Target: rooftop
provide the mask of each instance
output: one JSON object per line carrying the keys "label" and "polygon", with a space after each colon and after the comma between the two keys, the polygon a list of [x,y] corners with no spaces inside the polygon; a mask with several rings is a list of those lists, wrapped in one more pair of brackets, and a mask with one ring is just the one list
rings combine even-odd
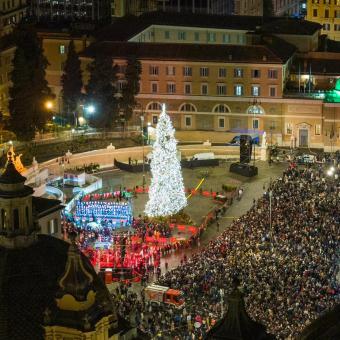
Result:
{"label": "rooftop", "polygon": [[39,218],[51,213],[55,211],[63,209],[63,206],[59,200],[46,198],[42,197],[37,197],[33,196],[32,198],[32,202],[34,206],[36,212]]}
{"label": "rooftop", "polygon": [[209,45],[187,44],[168,44],[166,49],[162,43],[147,43],[115,42],[103,41],[90,45],[82,54],[83,57],[94,58],[96,54],[102,53],[110,56],[115,59],[125,58],[132,55],[141,60],[160,60],[183,61],[191,61],[243,63],[280,64],[285,63],[288,58],[292,56],[296,49],[291,45],[286,43],[290,48],[280,49],[263,45],[253,45],[249,46],[241,45]]}
{"label": "rooftop", "polygon": [[254,16],[240,16],[232,15],[228,16],[203,14],[160,12],[149,12],[138,17],[132,16],[128,16],[118,19],[112,24],[104,28],[97,31],[96,36],[97,40],[120,41],[127,41],[140,32],[152,25],[172,26],[193,27],[216,29],[228,29],[248,31],[254,31],[263,27],[262,31],[267,33],[280,34],[286,34],[309,35],[314,34],[317,30],[321,28],[321,25],[311,22],[303,20],[290,18],[284,19],[277,17],[266,18]]}
{"label": "rooftop", "polygon": [[272,34],[303,35],[312,35],[323,27],[318,23],[300,19],[288,18],[280,18],[277,20],[273,20],[269,22],[263,24],[258,31]]}

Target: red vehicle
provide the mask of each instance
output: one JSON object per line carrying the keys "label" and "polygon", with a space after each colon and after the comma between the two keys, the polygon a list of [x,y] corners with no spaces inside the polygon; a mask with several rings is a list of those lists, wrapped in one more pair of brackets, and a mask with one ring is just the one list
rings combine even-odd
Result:
{"label": "red vehicle", "polygon": [[158,285],[153,284],[145,288],[145,295],[146,299],[152,302],[160,304],[163,303],[172,305],[176,307],[176,308],[180,308],[184,307],[185,303],[182,292],[181,291]]}

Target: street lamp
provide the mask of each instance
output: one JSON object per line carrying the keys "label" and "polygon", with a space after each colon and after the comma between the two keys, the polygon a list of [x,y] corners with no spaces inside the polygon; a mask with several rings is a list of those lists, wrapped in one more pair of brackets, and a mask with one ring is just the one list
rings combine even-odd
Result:
{"label": "street lamp", "polygon": [[144,148],[144,118],[143,111],[141,117],[140,115],[141,123],[141,127],[142,145],[142,169],[143,177],[142,184],[143,190],[144,192],[145,184],[145,166],[144,161],[145,157]]}
{"label": "street lamp", "polygon": [[[255,121],[256,113],[257,115],[259,110],[258,107],[260,104],[260,102],[256,99],[258,98],[253,98],[253,100],[251,103],[251,109],[253,114],[253,118],[252,123],[254,137],[256,137],[256,128],[260,128],[258,126],[256,127]],[[253,141],[253,146],[254,148],[253,153],[254,151],[253,165],[255,168],[255,163],[256,151],[255,144]]]}
{"label": "street lamp", "polygon": [[84,109],[88,112],[87,113],[91,114],[95,113],[96,110],[94,105],[90,105],[88,106]]}
{"label": "street lamp", "polygon": [[53,102],[49,100],[45,102],[45,108],[49,110],[52,110],[53,106]]}

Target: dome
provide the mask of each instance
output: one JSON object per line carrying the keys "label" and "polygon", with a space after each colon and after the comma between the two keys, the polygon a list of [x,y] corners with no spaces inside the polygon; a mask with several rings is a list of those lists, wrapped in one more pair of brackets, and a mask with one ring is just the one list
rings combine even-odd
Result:
{"label": "dome", "polygon": [[[60,289],[59,282],[64,275],[68,259],[69,243],[47,235],[38,235],[36,242],[25,247],[11,249],[0,247],[0,339],[23,340],[32,339],[36,340],[44,339],[44,323],[53,324],[55,318],[58,318],[58,324],[81,330],[83,326],[79,320],[75,313],[71,311],[59,314],[56,299]],[[95,293],[95,301],[85,316],[86,320],[86,329],[90,329],[100,317],[111,315],[112,324],[118,327],[117,315],[115,314],[109,293],[105,285],[97,275],[89,261],[82,253],[81,258],[84,270],[92,277],[91,288]]]}

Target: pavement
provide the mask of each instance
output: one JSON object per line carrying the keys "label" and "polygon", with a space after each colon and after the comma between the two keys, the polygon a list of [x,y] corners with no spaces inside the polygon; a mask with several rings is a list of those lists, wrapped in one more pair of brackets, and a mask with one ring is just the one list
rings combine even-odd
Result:
{"label": "pavement", "polygon": [[[221,163],[219,167],[209,168],[183,169],[183,175],[184,183],[186,188],[195,188],[201,179],[205,177],[205,181],[202,186],[204,190],[221,191],[222,184],[241,186],[244,190],[243,195],[240,201],[236,200],[233,203],[219,220],[219,228],[217,228],[216,223],[211,224],[202,235],[200,241],[200,247],[196,246],[190,249],[184,249],[171,254],[162,258],[161,263],[162,273],[165,269],[165,262],[167,262],[169,269],[177,267],[183,258],[184,254],[189,258],[202,247],[203,247],[229,227],[233,220],[245,214],[252,206],[254,199],[258,199],[263,193],[263,188],[268,186],[269,182],[280,176],[287,165],[286,163],[275,163],[269,166],[267,162],[258,161],[256,165],[259,169],[257,177],[248,178],[228,172],[230,163],[225,162]],[[136,174],[119,171],[101,173],[100,175],[103,179],[103,192],[117,189],[121,184],[122,188],[131,188],[137,185],[142,186],[144,176],[140,173]],[[205,215],[217,205],[211,199],[199,196],[194,196],[188,200],[188,205],[185,210],[196,224],[200,223]],[[143,215],[144,207],[148,198],[148,194],[139,194],[133,203],[135,216]],[[145,177],[146,187],[150,182],[150,175],[146,172]]]}

